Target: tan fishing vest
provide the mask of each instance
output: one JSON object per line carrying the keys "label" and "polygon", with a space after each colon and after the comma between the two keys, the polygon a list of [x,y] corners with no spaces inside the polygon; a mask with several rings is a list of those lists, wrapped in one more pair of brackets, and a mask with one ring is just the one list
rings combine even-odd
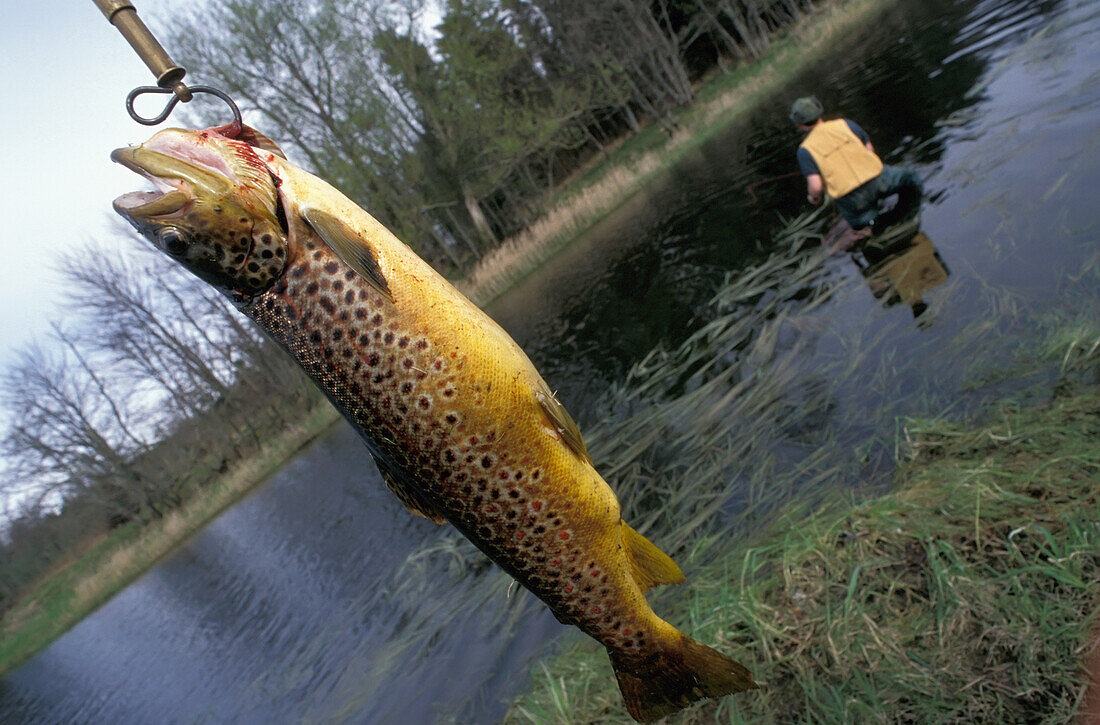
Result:
{"label": "tan fishing vest", "polygon": [[835,200],[843,196],[882,173],[883,164],[877,155],[867,149],[843,119],[822,122],[816,125],[799,147],[809,150],[825,182],[827,194]]}

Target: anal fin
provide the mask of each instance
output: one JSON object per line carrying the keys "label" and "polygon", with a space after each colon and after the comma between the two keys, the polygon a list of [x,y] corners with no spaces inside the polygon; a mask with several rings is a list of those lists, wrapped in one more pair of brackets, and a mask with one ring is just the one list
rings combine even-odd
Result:
{"label": "anal fin", "polygon": [[680,584],[686,581],[682,572],[675,562],[655,545],[623,521],[621,525],[621,536],[623,548],[630,566],[634,580],[643,591],[653,586],[665,584]]}

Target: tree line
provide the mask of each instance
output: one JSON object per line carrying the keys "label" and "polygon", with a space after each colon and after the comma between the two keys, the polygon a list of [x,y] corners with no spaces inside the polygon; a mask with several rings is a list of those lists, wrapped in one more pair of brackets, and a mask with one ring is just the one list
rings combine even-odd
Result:
{"label": "tree line", "polygon": [[[166,44],[195,76],[230,93],[289,154],[361,204],[443,272],[462,273],[549,208],[555,189],[615,143],[651,122],[673,131],[675,109],[691,102],[699,78],[764,52],[775,33],[812,10],[812,0],[448,0],[434,7],[412,0],[209,0],[172,10]],[[306,377],[219,296],[139,241],[122,257],[93,248],[64,261],[72,302],[64,320],[53,325],[51,338],[24,350],[1,376],[0,401],[10,421],[0,446],[6,464],[0,492],[22,507],[0,540],[0,614],[26,586],[78,544],[121,524],[158,519],[322,399]]]}

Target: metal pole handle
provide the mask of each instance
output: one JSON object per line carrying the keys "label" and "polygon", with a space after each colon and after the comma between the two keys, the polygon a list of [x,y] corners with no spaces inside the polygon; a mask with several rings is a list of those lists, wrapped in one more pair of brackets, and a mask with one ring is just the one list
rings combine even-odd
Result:
{"label": "metal pole handle", "polygon": [[171,90],[181,102],[189,102],[192,98],[191,90],[182,82],[187,70],[175,64],[138,15],[133,4],[124,0],[93,0],[109,21],[116,27],[155,76],[159,87]]}

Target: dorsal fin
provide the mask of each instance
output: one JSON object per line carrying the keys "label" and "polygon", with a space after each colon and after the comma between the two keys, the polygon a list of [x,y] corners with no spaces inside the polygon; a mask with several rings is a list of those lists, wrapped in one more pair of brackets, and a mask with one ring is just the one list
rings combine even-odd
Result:
{"label": "dorsal fin", "polygon": [[566,445],[582,460],[590,464],[594,463],[588,454],[579,428],[564,407],[556,398],[545,382],[540,376],[535,395],[539,406],[549,423]]}
{"label": "dorsal fin", "polygon": [[621,540],[634,580],[643,591],[653,586],[664,584],[680,584],[686,582],[683,573],[672,559],[655,545],[623,521],[621,521]]}
{"label": "dorsal fin", "polygon": [[417,490],[415,485],[383,463],[381,459],[372,454],[379,471],[388,488],[394,493],[411,512],[440,524],[446,523],[446,519],[427,503]]}
{"label": "dorsal fin", "polygon": [[322,210],[311,208],[302,208],[302,214],[308,223],[327,245],[339,256],[342,261],[353,269],[373,287],[391,301],[393,300],[387,283],[372,247],[368,244],[352,229],[341,220]]}

